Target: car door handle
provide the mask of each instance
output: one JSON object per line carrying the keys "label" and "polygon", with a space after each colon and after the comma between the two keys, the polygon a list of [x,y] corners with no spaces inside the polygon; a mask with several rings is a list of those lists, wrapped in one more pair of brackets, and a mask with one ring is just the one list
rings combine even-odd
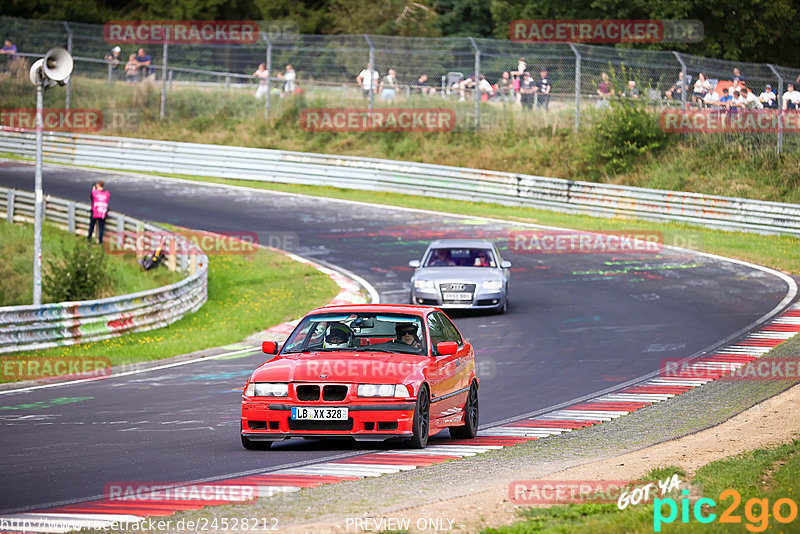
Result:
{"label": "car door handle", "polygon": [[455,361],[455,365],[458,366],[462,365],[461,364],[460,359],[456,359]]}

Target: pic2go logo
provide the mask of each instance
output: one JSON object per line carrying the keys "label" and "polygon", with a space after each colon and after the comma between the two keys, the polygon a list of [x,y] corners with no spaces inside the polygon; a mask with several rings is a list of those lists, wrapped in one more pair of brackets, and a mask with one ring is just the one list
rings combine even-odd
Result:
{"label": "pic2go logo", "polygon": [[[744,527],[751,532],[764,532],[769,526],[770,511],[777,522],[784,524],[792,523],[797,517],[798,513],[797,503],[788,498],[782,498],[775,501],[770,510],[770,502],[768,498],[751,498],[745,503],[744,510],[745,517],[748,522]],[[690,507],[695,520],[703,524],[713,523],[718,516],[714,513],[709,511],[707,515],[703,515],[703,507],[716,508],[717,504],[714,500],[707,498],[701,498],[696,501],[693,506],[689,503],[688,490],[683,490],[682,495],[680,509],[682,523],[690,523]],[[672,524],[677,518],[679,510],[676,501],[671,498],[655,498],[654,503],[654,515],[653,524],[654,532],[662,532],[662,524]],[[733,489],[725,489],[719,496],[719,501],[724,501],[731,497],[732,502],[719,517],[718,523],[742,524],[742,517],[735,513],[742,501],[740,493]],[[665,505],[669,512],[665,517]]]}

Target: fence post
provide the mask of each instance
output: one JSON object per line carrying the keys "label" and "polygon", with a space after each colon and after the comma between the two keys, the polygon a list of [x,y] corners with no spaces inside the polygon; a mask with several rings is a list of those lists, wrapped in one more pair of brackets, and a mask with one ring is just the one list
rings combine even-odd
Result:
{"label": "fence post", "polygon": [[[73,36],[69,25],[67,21],[62,21],[67,32],[67,50],[71,56],[73,52]],[[66,81],[66,95],[65,108],[70,110],[71,96],[71,76],[69,76]]]}
{"label": "fence post", "polygon": [[161,90],[160,113],[160,118],[162,121],[165,117],[166,94],[167,86],[167,76],[168,54],[169,27],[167,25],[167,35],[164,41],[163,46],[162,73],[162,86]]}
{"label": "fence post", "polygon": [[112,65],[109,61],[108,65],[108,69],[107,82],[110,87],[112,84],[112,76],[113,72]]}
{"label": "fence post", "polygon": [[373,108],[374,101],[375,83],[374,77],[372,75],[373,71],[375,71],[374,58],[374,48],[368,35],[363,33],[363,35],[369,47],[369,54],[368,75],[370,78],[370,92],[368,110],[370,118],[371,120],[371,115]]}
{"label": "fence post", "polygon": [[684,86],[681,89],[681,109],[684,110],[686,109],[686,92],[691,89],[687,87],[687,70],[686,65],[678,52],[674,51],[672,52],[680,64],[682,71],[682,82]]}
{"label": "fence post", "polygon": [[75,212],[75,201],[71,201],[67,203],[67,221],[68,231],[71,235],[76,233]]}
{"label": "fence post", "polygon": [[267,45],[266,58],[266,68],[268,73],[266,87],[265,110],[265,118],[269,118],[271,107],[271,89],[272,67],[272,45],[267,33],[263,33]]}
{"label": "fence post", "polygon": [[13,219],[15,204],[15,195],[16,189],[9,189],[7,197],[7,221],[9,224],[13,223]]}
{"label": "fence post", "polygon": [[778,92],[776,96],[776,100],[778,108],[778,126],[777,149],[778,154],[782,154],[783,134],[783,119],[782,104],[781,100],[783,93],[784,81],[782,76],[773,64],[766,64],[776,76],[778,80]]}
{"label": "fence post", "polygon": [[479,88],[480,76],[480,51],[474,38],[472,37],[467,37],[471,43],[475,53],[474,70],[474,88],[473,92],[475,99],[475,110],[474,127],[477,131],[479,127],[480,111],[480,99],[481,97]]}
{"label": "fence post", "polygon": [[570,47],[575,55],[575,118],[574,129],[576,133],[579,131],[580,123],[580,105],[581,83],[581,56],[574,44],[568,43]]}

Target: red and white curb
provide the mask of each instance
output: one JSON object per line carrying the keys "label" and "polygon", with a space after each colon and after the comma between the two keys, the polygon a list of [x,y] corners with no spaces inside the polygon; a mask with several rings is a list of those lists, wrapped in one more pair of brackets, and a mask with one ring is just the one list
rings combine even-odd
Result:
{"label": "red and white curb", "polygon": [[[655,378],[593,399],[527,419],[520,420],[483,430],[473,440],[452,440],[432,444],[422,450],[400,449],[370,453],[321,463],[283,469],[265,474],[241,477],[208,483],[212,485],[256,486],[259,498],[324,485],[396,473],[474,455],[595,425],[623,416],[655,403],[663,401],[729,374],[732,370],[755,360],[800,332],[800,304],[795,304],[782,314],[736,342],[696,360],[683,369],[683,374]],[[104,499],[0,517],[0,531],[17,532],[23,528],[9,528],[10,524],[28,523],[28,531],[45,532],[66,532],[83,528],[100,529],[122,523],[131,524],[147,518],[169,516],[179,511],[196,510],[206,506],[238,503],[227,500],[180,500],[148,499],[146,495],[130,501]],[[692,371],[702,370],[702,378]]]}

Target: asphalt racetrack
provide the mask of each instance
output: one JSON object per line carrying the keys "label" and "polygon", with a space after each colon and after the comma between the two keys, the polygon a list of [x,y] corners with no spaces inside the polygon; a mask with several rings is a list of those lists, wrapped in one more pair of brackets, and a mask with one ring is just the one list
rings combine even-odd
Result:
{"label": "asphalt racetrack", "polygon": [[[86,203],[92,183],[102,178],[111,194],[111,209],[132,216],[215,232],[253,232],[261,242],[343,267],[363,277],[379,291],[382,303],[407,303],[409,295],[410,259],[418,259],[430,241],[440,237],[477,237],[494,239],[512,265],[510,309],[506,315],[453,315],[458,326],[474,345],[480,362],[481,426],[540,410],[597,392],[655,371],[663,359],[686,357],[710,348],[772,311],[787,294],[787,284],[776,276],[751,267],[684,251],[667,250],[653,254],[525,254],[508,251],[508,232],[534,230],[506,223],[276,193],[216,187],[131,175],[100,173],[45,166],[44,193]],[[265,358],[257,353],[109,379],[0,395],[0,453],[4,483],[0,489],[0,514],[28,510],[101,496],[107,483],[126,481],[197,481],[255,472],[377,448],[392,448],[396,445],[294,439],[276,444],[269,452],[245,451],[239,441],[240,390],[247,376]],[[34,170],[31,164],[7,161],[0,164],[0,185],[32,191]]]}

